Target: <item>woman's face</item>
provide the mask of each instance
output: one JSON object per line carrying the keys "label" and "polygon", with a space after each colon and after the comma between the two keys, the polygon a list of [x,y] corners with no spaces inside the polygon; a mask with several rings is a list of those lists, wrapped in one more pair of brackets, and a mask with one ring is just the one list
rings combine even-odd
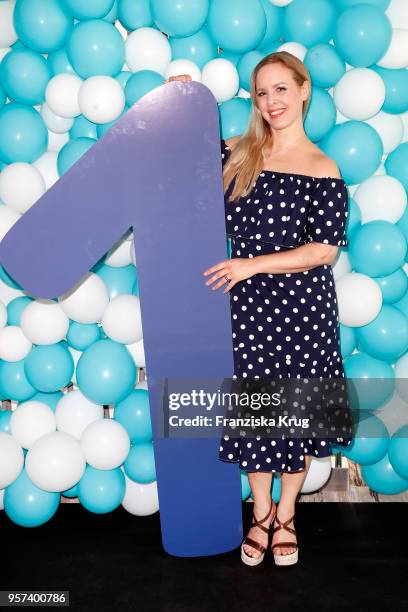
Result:
{"label": "woman's face", "polygon": [[291,124],[300,117],[302,121],[302,111],[303,101],[307,99],[309,90],[307,81],[300,87],[294,79],[292,71],[283,64],[279,63],[266,65],[259,70],[256,79],[256,103],[263,117],[273,129],[281,129]]}

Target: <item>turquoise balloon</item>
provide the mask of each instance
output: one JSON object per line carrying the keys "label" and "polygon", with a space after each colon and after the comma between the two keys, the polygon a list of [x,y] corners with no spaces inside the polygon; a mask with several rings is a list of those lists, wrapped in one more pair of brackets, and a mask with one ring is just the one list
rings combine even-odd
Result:
{"label": "turquoise balloon", "polygon": [[4,283],[10,287],[17,289],[22,289],[22,286],[15,282],[13,278],[8,274],[4,268],[0,264],[0,278]]}
{"label": "turquoise balloon", "polygon": [[102,18],[110,12],[114,3],[114,0],[86,0],[86,3],[82,0],[62,0],[62,3],[66,10],[74,17],[80,20],[95,18]]}
{"label": "turquoise balloon", "polygon": [[408,290],[402,297],[401,299],[394,303],[393,302],[393,306],[402,312],[408,317]]}
{"label": "turquoise balloon", "polygon": [[101,332],[100,328],[96,323],[90,324],[79,323],[74,321],[71,321],[66,337],[68,345],[77,350],[82,351],[86,350],[89,346],[101,338]]}
{"label": "turquoise balloon", "polygon": [[108,13],[104,16],[103,15],[103,19],[112,23],[113,23],[117,20],[118,16],[118,11],[117,0],[114,0],[112,7]]}
{"label": "turquoise balloon", "polygon": [[149,396],[147,390],[143,389],[133,389],[130,394],[121,401],[116,404],[114,411],[114,419],[120,423],[126,430],[129,435],[131,444],[152,441],[152,428],[150,411]]}
{"label": "turquoise balloon", "polygon": [[331,132],[321,141],[320,146],[323,151],[330,157],[336,161],[340,169],[341,175],[348,184],[354,184],[359,183],[371,176],[377,169],[381,161],[383,153],[383,145],[379,135],[373,127],[363,122],[359,121],[351,120],[335,126]]}
{"label": "turquoise balloon", "polygon": [[102,264],[94,268],[94,271],[100,276],[107,286],[110,300],[115,296],[126,293],[132,293],[132,289],[137,278],[137,273],[134,265],[130,264],[122,267],[114,267],[106,264]]}
{"label": "turquoise balloon", "polygon": [[404,425],[397,430],[393,435],[390,441],[388,452],[389,460],[393,468],[398,475],[407,480],[408,480],[408,425]]}
{"label": "turquoise balloon", "polygon": [[139,296],[139,285],[137,277],[132,287],[132,292],[130,292],[134,295]]}
{"label": "turquoise balloon", "polygon": [[241,497],[242,501],[245,501],[251,494],[251,488],[249,482],[248,476],[246,472],[241,470],[240,472],[241,486]]}
{"label": "turquoise balloon", "polygon": [[121,71],[115,78],[119,83],[124,90],[128,80],[132,74],[130,71],[124,70],[125,71]]}
{"label": "turquoise balloon", "polygon": [[62,492],[61,495],[67,498],[77,498],[78,496],[78,485],[74,485],[73,487],[67,490]]}
{"label": "turquoise balloon", "polygon": [[33,108],[17,103],[12,102],[4,106],[0,112],[0,158],[7,164],[20,161],[24,162],[31,163],[37,159],[46,151],[48,143],[48,131],[42,118],[38,112]]}
{"label": "turquoise balloon", "polygon": [[53,52],[49,54],[47,58],[47,62],[51,70],[52,76],[62,73],[75,74],[75,72],[70,62],[69,62],[65,47]]}
{"label": "turquoise balloon", "polygon": [[136,2],[133,0],[118,0],[118,17],[121,23],[128,31],[132,31],[142,27],[148,27],[152,25],[153,21],[150,4],[150,0],[139,0]]}
{"label": "turquoise balloon", "polygon": [[408,207],[405,207],[404,213],[403,214],[400,218],[396,224],[398,228],[402,231],[408,243]]}
{"label": "turquoise balloon", "polygon": [[3,88],[0,83],[0,109],[5,105],[7,97],[5,92]]}
{"label": "turquoise balloon", "polygon": [[379,461],[386,455],[389,444],[389,438],[388,431],[382,420],[374,415],[364,415],[358,423],[355,430],[353,440],[347,448],[342,448],[342,453],[351,460],[361,465],[370,465]]}
{"label": "turquoise balloon", "polygon": [[407,251],[407,242],[401,230],[394,224],[387,221],[379,220],[375,220],[364,224],[353,232],[353,236],[348,249],[349,257],[353,270],[374,277],[390,275],[403,265]]}
{"label": "turquoise balloon", "polygon": [[364,3],[372,5],[384,11],[389,5],[391,0],[335,0],[340,11],[342,11],[353,6]]}
{"label": "turquoise balloon", "polygon": [[153,445],[152,442],[143,442],[132,445],[127,458],[124,463],[124,469],[127,476],[132,480],[139,483],[146,484],[156,481],[156,474]]}
{"label": "turquoise balloon", "polygon": [[0,432],[9,434],[11,435],[10,421],[13,413],[11,410],[0,410]]}
{"label": "turquoise balloon", "polygon": [[371,465],[363,466],[361,470],[362,479],[369,488],[378,493],[388,495],[393,495],[401,493],[408,489],[408,480],[401,477],[393,468],[389,460],[388,453],[381,460]]}
{"label": "turquoise balloon", "polygon": [[241,87],[250,92],[250,82],[252,73],[258,63],[263,59],[264,55],[260,51],[254,50],[243,54],[239,61],[237,66],[239,77]]}
{"label": "turquoise balloon", "polygon": [[105,405],[119,402],[127,396],[133,389],[136,377],[136,367],[133,359],[125,346],[109,339],[102,339],[95,342],[84,351],[77,364],[76,375],[78,387],[89,400],[97,404]]}
{"label": "turquoise balloon", "polygon": [[58,153],[57,166],[59,176],[62,176],[66,172],[95,144],[96,140],[85,137],[80,137],[68,141]]}
{"label": "turquoise balloon", "polygon": [[337,21],[333,38],[336,48],[346,62],[355,67],[368,67],[380,60],[388,49],[391,40],[392,30],[391,24],[384,12],[375,6],[364,4],[358,4],[342,12]]}
{"label": "turquoise balloon", "polygon": [[272,482],[272,490],[271,495],[274,502],[277,503],[279,502],[281,494],[281,479],[277,472],[276,474],[273,475]]}
{"label": "turquoise balloon", "polygon": [[378,284],[381,290],[383,298],[383,303],[392,304],[401,299],[404,295],[408,287],[408,278],[403,268],[398,268],[396,271],[389,275],[374,278],[373,280]]}
{"label": "turquoise balloon", "polygon": [[283,38],[283,29],[284,9],[280,7],[271,4],[269,0],[261,0],[261,4],[265,13],[266,21],[266,28],[265,33],[256,50],[259,50],[280,39]]}
{"label": "turquoise balloon", "polygon": [[336,122],[337,111],[332,96],[324,90],[313,86],[312,91],[311,100],[306,115],[304,123],[304,128],[307,135],[314,143],[318,142],[326,136],[333,128]]}
{"label": "turquoise balloon", "polygon": [[242,134],[246,129],[251,109],[251,104],[245,99],[236,97],[220,104],[219,108],[222,138],[227,139]]}
{"label": "turquoise balloon", "polygon": [[83,506],[89,511],[98,514],[104,514],[112,511],[118,507],[123,500],[125,494],[126,488],[125,476],[120,468],[109,470],[100,470],[87,465],[84,473],[77,486],[78,499]]}
{"label": "turquoise balloon", "polygon": [[362,217],[360,208],[353,198],[349,197],[349,208],[346,226],[347,239],[350,240],[352,232],[361,226]]}
{"label": "turquoise balloon", "polygon": [[155,23],[160,30],[170,36],[176,36],[183,37],[195,34],[204,24],[206,20],[209,8],[209,0],[151,0],[151,10]]}
{"label": "turquoise balloon", "polygon": [[37,487],[29,478],[24,468],[16,480],[4,490],[4,509],[7,516],[16,524],[23,527],[37,527],[44,524],[52,518],[57,511],[60,501],[60,494],[55,492],[47,492]]}
{"label": "turquoise balloon", "polygon": [[66,342],[62,341],[54,344],[34,346],[25,359],[25,372],[29,383],[39,391],[48,393],[57,391],[65,387],[70,383],[75,368],[73,359],[67,347]]}
{"label": "turquoise balloon", "polygon": [[400,114],[406,112],[408,109],[408,72],[406,68],[402,69],[389,69],[378,66],[371,66],[369,67],[380,75],[385,85],[385,89],[386,93],[384,102],[381,110],[387,113],[394,114]]}
{"label": "turquoise balloon", "polygon": [[74,140],[76,139],[83,138],[92,139],[96,141],[98,137],[97,130],[97,125],[86,118],[82,115],[78,115],[75,119],[73,124],[69,132],[70,138]]}
{"label": "turquoise balloon", "polygon": [[408,142],[403,142],[387,156],[385,163],[387,174],[392,176],[399,180],[404,186],[407,191],[408,189]]}
{"label": "turquoise balloon", "polygon": [[393,306],[384,304],[376,318],[368,324],[361,327],[357,328],[357,336],[362,349],[377,359],[391,361],[395,361],[405,353],[408,349],[408,318],[399,310]]}
{"label": "turquoise balloon", "polygon": [[47,393],[43,392],[38,392],[30,399],[33,401],[39,401],[46,404],[55,412],[56,407],[59,401],[64,395],[60,390],[55,392],[51,392]]}
{"label": "turquoise balloon", "polygon": [[332,39],[338,14],[335,6],[332,0],[293,0],[286,8],[284,15],[284,37],[286,41],[295,41],[309,47],[320,43],[327,42]]}
{"label": "turquoise balloon", "polygon": [[97,127],[97,132],[98,138],[102,136],[129,110],[129,106],[127,105],[126,104],[122,112],[117,118],[110,122],[102,124],[98,124]]}
{"label": "turquoise balloon", "polygon": [[3,60],[0,64],[0,80],[9,98],[15,101],[23,104],[32,105],[41,104],[45,99],[45,89],[52,75],[48,63],[42,55],[29,49],[16,49],[6,54]]}
{"label": "turquoise balloon", "polygon": [[253,49],[260,44],[264,37],[266,30],[266,17],[260,0],[212,0],[209,10],[207,22],[210,34],[222,49],[228,51],[235,53],[244,53]]}
{"label": "turquoise balloon", "polygon": [[395,390],[395,380],[394,371],[390,364],[385,361],[379,360],[364,352],[359,352],[351,355],[344,360],[344,368],[347,379],[350,379],[350,384],[354,386],[354,391],[357,396],[358,402],[353,404],[353,407],[363,410],[376,410],[386,403],[392,396]]}
{"label": "turquoise balloon", "polygon": [[62,47],[65,43],[73,27],[73,18],[64,10],[63,6],[59,0],[18,0],[15,6],[14,13],[14,27],[21,42],[27,47],[41,53],[50,53]]}
{"label": "turquoise balloon", "polygon": [[231,255],[232,249],[231,240],[228,236],[227,241],[227,256],[230,260],[231,259]]}
{"label": "turquoise balloon", "polygon": [[343,359],[351,355],[356,347],[357,343],[357,338],[355,328],[346,326],[340,323],[340,336],[341,354]]}
{"label": "turquoise balloon", "polygon": [[345,62],[333,45],[326,43],[320,43],[309,48],[305,56],[304,63],[310,74],[313,85],[323,88],[329,88],[335,85],[344,74],[346,70]]}
{"label": "turquoise balloon", "polygon": [[242,54],[233,53],[224,51],[221,50],[219,57],[220,57],[229,61],[237,67],[242,56]]}
{"label": "turquoise balloon", "polygon": [[261,46],[263,47],[259,49],[264,55],[265,56],[270,54],[273,53],[278,50],[282,43],[281,40],[277,40],[269,42],[267,45]]}
{"label": "turquoise balloon", "polygon": [[125,89],[126,104],[130,107],[142,97],[157,87],[163,84],[164,80],[163,76],[156,72],[151,70],[141,70],[134,73],[127,81]]}
{"label": "turquoise balloon", "polygon": [[31,398],[37,391],[30,383],[25,373],[25,359],[15,362],[7,362],[0,359],[0,394],[6,399],[22,402]]}
{"label": "turquoise balloon", "polygon": [[26,306],[34,300],[26,296],[19,296],[10,301],[7,306],[7,325],[13,325],[20,326],[22,313]]}
{"label": "turquoise balloon", "polygon": [[88,78],[95,75],[102,75],[115,76],[121,71],[125,58],[125,48],[123,39],[121,35],[114,25],[103,20],[91,19],[76,24],[67,42],[67,52],[68,58],[74,69],[82,78]]}

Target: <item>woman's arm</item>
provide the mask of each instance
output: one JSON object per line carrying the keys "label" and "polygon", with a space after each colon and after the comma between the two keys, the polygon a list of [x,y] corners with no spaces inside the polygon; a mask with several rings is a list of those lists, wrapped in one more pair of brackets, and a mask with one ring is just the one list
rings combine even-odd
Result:
{"label": "woman's arm", "polygon": [[331,265],[335,260],[338,248],[337,246],[314,242],[312,242],[283,252],[257,256],[253,258],[253,264],[254,274],[264,273],[271,274],[292,273],[305,271],[326,264]]}

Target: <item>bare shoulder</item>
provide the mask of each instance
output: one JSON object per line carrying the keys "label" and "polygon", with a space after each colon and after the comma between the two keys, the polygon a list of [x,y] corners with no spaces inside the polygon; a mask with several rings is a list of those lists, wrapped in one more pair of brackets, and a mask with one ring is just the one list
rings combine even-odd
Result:
{"label": "bare shoulder", "polygon": [[341,178],[340,172],[336,163],[333,159],[324,154],[320,151],[314,155],[313,166],[313,176],[320,178],[330,177],[337,178]]}
{"label": "bare shoulder", "polygon": [[242,136],[236,136],[225,140],[226,145],[232,150],[239,141],[241,137]]}

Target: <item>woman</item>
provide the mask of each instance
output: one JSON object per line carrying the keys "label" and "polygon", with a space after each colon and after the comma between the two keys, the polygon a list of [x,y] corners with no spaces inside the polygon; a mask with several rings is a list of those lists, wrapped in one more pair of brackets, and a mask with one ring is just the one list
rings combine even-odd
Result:
{"label": "woman", "polygon": [[[339,339],[339,322],[334,280],[331,267],[340,246],[347,246],[345,230],[348,208],[348,191],[335,163],[306,137],[303,124],[311,94],[311,77],[302,61],[282,50],[266,56],[255,68],[251,77],[252,110],[246,132],[240,137],[221,142],[227,232],[231,237],[231,259],[219,262],[205,271],[207,285],[230,293],[234,356],[234,376],[241,380],[263,378],[344,378]],[[262,562],[269,540],[269,529],[273,524],[272,550],[276,565],[290,565],[298,561],[298,549],[294,525],[295,503],[313,457],[330,456],[329,439],[299,438],[269,438],[258,436],[250,441],[225,435],[220,443],[219,458],[225,461],[239,461],[241,469],[247,471],[254,499],[254,521],[241,547],[241,560],[248,565],[257,565]],[[273,472],[281,472],[281,493],[278,509],[271,498],[271,485]],[[347,446],[352,438],[336,437],[333,442]],[[189,74],[169,78],[190,81]]]}

